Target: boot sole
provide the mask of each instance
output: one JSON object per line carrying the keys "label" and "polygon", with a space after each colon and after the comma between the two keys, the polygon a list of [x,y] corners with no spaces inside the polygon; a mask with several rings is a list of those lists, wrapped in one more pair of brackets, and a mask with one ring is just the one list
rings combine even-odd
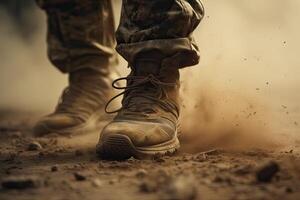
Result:
{"label": "boot sole", "polygon": [[172,139],[166,142],[156,145],[145,147],[136,147],[128,136],[120,134],[113,134],[100,141],[96,148],[97,153],[102,159],[115,160],[125,160],[133,157],[137,159],[150,159],[160,157],[167,155],[172,155],[179,149],[180,145],[177,135]]}

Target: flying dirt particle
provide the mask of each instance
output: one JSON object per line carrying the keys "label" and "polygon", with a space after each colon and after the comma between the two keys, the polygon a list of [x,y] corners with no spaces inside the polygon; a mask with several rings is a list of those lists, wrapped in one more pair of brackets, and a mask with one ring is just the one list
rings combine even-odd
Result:
{"label": "flying dirt particle", "polygon": [[269,85],[269,82],[266,82],[266,85]]}
{"label": "flying dirt particle", "polygon": [[298,122],[295,121],[294,123],[297,127],[298,126]]}
{"label": "flying dirt particle", "polygon": [[17,189],[21,190],[22,189],[37,188],[41,186],[41,182],[37,177],[33,176],[14,176],[6,178],[2,182],[2,187],[6,189]]}
{"label": "flying dirt particle", "polygon": [[257,91],[261,90],[259,89],[261,88],[256,88]]}
{"label": "flying dirt particle", "polygon": [[28,146],[27,150],[31,151],[35,151],[40,150],[43,148],[39,142],[35,141],[33,142],[31,142]]}
{"label": "flying dirt particle", "polygon": [[283,105],[282,104],[282,108],[287,109],[287,106]]}
{"label": "flying dirt particle", "polygon": [[272,178],[279,172],[280,168],[277,162],[271,161],[267,163],[258,168],[256,175],[257,181],[262,182],[266,182],[264,183],[271,182]]}
{"label": "flying dirt particle", "polygon": [[86,176],[79,172],[76,172],[73,174],[76,180],[79,181],[85,181],[87,179]]}

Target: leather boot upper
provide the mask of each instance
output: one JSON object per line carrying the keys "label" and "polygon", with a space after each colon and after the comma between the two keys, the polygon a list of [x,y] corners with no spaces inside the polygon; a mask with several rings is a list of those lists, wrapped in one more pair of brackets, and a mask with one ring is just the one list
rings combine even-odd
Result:
{"label": "leather boot upper", "polygon": [[103,74],[97,71],[86,69],[84,70],[79,70],[75,72],[70,74],[69,81],[69,85],[64,91],[62,95],[54,112],[51,114],[44,117],[38,122],[34,128],[35,135],[39,136],[47,134],[51,132],[61,133],[67,129],[76,127],[85,124],[91,117],[96,112],[100,113],[104,111],[104,107],[111,93],[110,85],[111,81],[111,77],[107,74]]}
{"label": "leather boot upper", "polygon": [[177,126],[179,114],[179,105],[178,101],[179,91],[179,69],[172,67],[161,67],[160,63],[160,59],[140,59],[131,72],[126,78],[117,79],[114,83],[123,80],[127,81],[127,87],[121,87],[114,85],[115,88],[125,90],[118,96],[123,95],[122,108],[117,111],[118,113],[114,120],[105,127],[100,136],[100,140],[112,134],[122,134],[128,136],[136,146],[140,147],[160,144],[168,141],[175,137],[176,137]]}

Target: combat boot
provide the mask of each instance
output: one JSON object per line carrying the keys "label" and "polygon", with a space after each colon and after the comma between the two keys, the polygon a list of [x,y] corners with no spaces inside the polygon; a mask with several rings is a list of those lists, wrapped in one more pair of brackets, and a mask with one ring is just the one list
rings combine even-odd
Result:
{"label": "combat boot", "polygon": [[105,113],[104,108],[111,95],[111,87],[112,78],[108,72],[101,72],[90,69],[83,69],[70,73],[69,80],[69,86],[64,91],[55,110],[52,114],[46,116],[37,122],[33,130],[35,136],[43,136],[51,133],[55,133],[61,135],[79,134],[94,130],[96,129],[99,121],[104,118]]}
{"label": "combat boot", "polygon": [[[179,112],[179,105],[178,101],[180,83],[179,82],[179,72],[178,68],[162,65],[162,58],[158,55],[147,55],[146,58],[137,59],[136,63],[131,69],[129,76],[115,80],[113,84],[114,88],[119,89],[124,89],[124,91],[112,99],[108,104],[119,96],[123,95],[122,106],[118,111],[106,111],[110,113],[118,112],[116,116],[101,132],[99,141],[96,148],[98,154],[101,158],[108,159],[127,159],[131,157],[142,159],[174,153],[179,147],[179,141],[177,137],[177,132]],[[120,87],[115,84],[123,80],[127,81],[126,87]]]}

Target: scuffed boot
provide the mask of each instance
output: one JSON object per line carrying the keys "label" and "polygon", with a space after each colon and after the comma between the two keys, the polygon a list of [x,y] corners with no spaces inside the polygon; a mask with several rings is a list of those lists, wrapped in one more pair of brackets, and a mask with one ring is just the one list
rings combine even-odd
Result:
{"label": "scuffed boot", "polygon": [[[179,112],[178,96],[180,83],[179,82],[179,70],[174,67],[163,66],[161,63],[162,58],[156,54],[145,56],[152,59],[137,59],[136,63],[128,77],[115,80],[113,86],[117,89],[124,89],[124,92],[112,99],[108,104],[113,100],[121,95],[124,95],[122,102],[122,108],[116,111],[106,112],[111,113],[118,112],[117,116],[101,131],[99,142],[96,149],[99,156],[105,159],[127,159],[131,157],[142,159],[174,153],[179,147],[179,141],[177,137],[177,131]],[[115,85],[118,81],[127,80],[127,86],[122,88]]]}
{"label": "scuffed boot", "polygon": [[105,73],[90,69],[81,69],[70,74],[69,79],[69,86],[65,89],[55,110],[53,113],[44,117],[39,121],[38,121],[33,130],[35,136],[43,136],[52,133],[63,135],[78,134],[90,131],[95,130],[99,121],[104,118],[104,107],[110,95],[111,97],[111,87],[112,78],[109,73]]}

